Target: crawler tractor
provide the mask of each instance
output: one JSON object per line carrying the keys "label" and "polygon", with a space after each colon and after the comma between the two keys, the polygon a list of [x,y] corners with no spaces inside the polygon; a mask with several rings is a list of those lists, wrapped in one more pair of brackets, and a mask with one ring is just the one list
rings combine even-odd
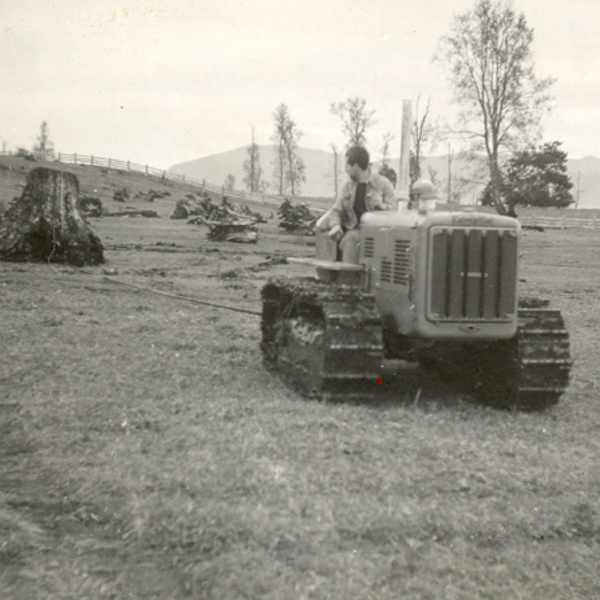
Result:
{"label": "crawler tractor", "polygon": [[337,262],[335,244],[323,233],[316,233],[316,259],[294,259],[315,265],[318,277],[269,280],[262,290],[262,350],[266,366],[277,371],[308,396],[323,398],[377,397],[386,359],[401,359],[398,364],[420,364],[441,374],[445,379],[486,403],[510,408],[537,409],[556,404],[568,384],[571,363],[568,334],[559,311],[550,309],[546,300],[518,298],[518,281],[520,225],[516,219],[498,214],[479,212],[444,212],[430,209],[430,201],[421,202],[418,208],[364,213],[360,225],[360,264]]}

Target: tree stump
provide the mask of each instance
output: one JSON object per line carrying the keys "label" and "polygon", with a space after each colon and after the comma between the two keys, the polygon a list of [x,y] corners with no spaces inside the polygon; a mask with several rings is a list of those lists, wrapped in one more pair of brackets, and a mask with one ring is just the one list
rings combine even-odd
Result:
{"label": "tree stump", "polygon": [[76,266],[100,264],[104,262],[102,243],[93,232],[77,208],[77,202],[79,198],[79,181],[72,173],[42,167],[31,170],[28,175],[26,186],[20,198],[14,198],[0,222],[0,259],[8,261],[44,261],[66,263]]}

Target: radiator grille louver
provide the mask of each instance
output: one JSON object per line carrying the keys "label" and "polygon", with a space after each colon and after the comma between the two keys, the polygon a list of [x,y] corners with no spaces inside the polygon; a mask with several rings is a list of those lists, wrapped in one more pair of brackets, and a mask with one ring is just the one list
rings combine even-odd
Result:
{"label": "radiator grille louver", "polygon": [[396,240],[394,247],[394,259],[393,282],[399,284],[407,284],[409,279],[410,269],[410,242],[406,240]]}
{"label": "radiator grille louver", "polygon": [[363,251],[364,257],[370,258],[374,256],[374,251],[375,243],[374,238],[370,237],[368,237],[364,239]]}
{"label": "radiator grille louver", "polygon": [[513,230],[444,228],[440,227],[432,230],[430,240],[431,269],[430,274],[429,297],[430,317],[439,320],[505,320],[515,311],[516,289],[517,236]]}
{"label": "radiator grille louver", "polygon": [[380,271],[380,282],[391,282],[392,276],[392,262],[382,257]]}
{"label": "radiator grille louver", "polygon": [[409,284],[410,272],[411,250],[411,242],[407,240],[394,240],[393,256],[386,258],[381,257],[380,268],[380,281],[384,283],[390,283],[404,285]]}

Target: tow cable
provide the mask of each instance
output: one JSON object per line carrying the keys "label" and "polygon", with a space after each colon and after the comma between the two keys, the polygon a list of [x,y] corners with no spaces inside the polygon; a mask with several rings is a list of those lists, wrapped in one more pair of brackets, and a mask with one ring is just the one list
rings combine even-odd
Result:
{"label": "tow cable", "polygon": [[[163,291],[138,285],[104,275],[99,278],[105,281],[139,290],[186,301],[206,306],[257,316],[262,316],[261,312],[211,302],[198,299],[194,297]],[[87,270],[82,269],[78,271],[91,275],[95,275]]]}

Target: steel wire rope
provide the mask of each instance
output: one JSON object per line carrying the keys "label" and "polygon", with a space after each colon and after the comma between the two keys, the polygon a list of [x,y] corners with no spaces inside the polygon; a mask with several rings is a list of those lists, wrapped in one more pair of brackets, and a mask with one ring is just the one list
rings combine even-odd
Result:
{"label": "steel wire rope", "polygon": [[[229,305],[225,305],[195,298],[191,296],[164,291],[142,286],[104,275],[99,278],[105,281],[121,285],[135,289],[177,299],[185,300],[194,303],[198,304],[246,314],[250,314],[256,316],[262,316],[262,312],[253,311],[253,310],[234,307]],[[90,271],[82,270],[81,272],[88,274],[93,275]]]}

